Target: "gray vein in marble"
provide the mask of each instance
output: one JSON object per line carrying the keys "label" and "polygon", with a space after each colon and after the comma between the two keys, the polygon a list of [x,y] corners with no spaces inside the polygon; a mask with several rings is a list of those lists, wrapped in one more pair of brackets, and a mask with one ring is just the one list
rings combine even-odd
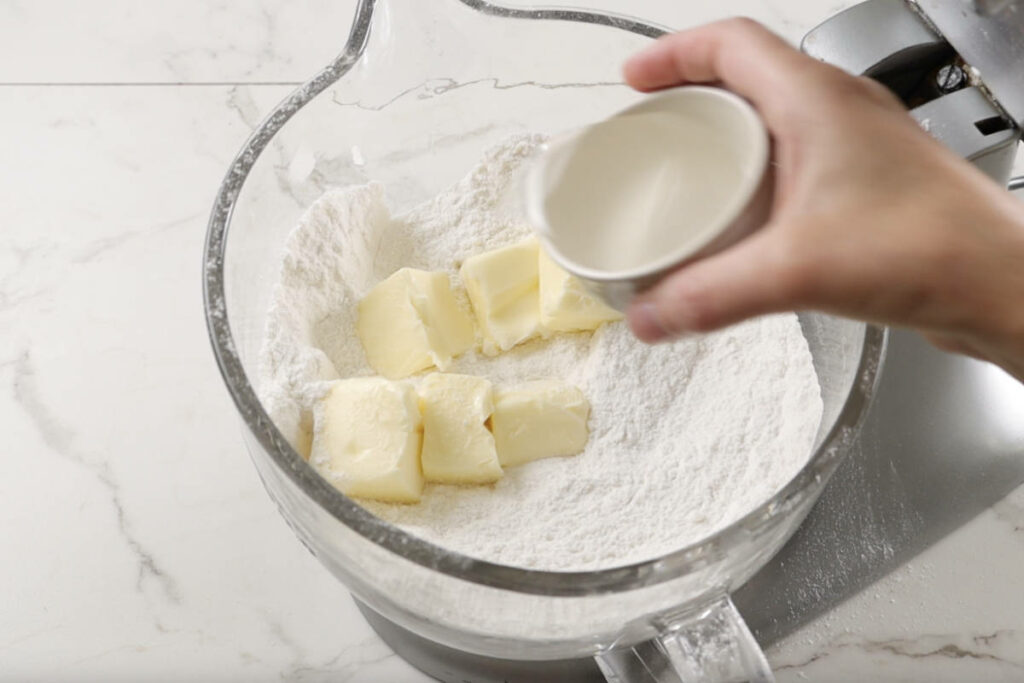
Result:
{"label": "gray vein in marble", "polygon": [[[308,654],[298,641],[288,632],[283,623],[267,612],[263,610],[262,615],[275,642],[284,645],[291,655],[291,662],[285,670],[291,671],[305,668]],[[254,657],[251,653],[243,652],[242,656]],[[281,676],[286,680],[291,680],[291,676]]]}
{"label": "gray vein in marble", "polygon": [[0,653],[10,650],[14,650],[17,645],[31,641],[44,636],[50,636],[55,629],[54,625],[45,628],[39,629],[29,633],[23,634],[19,637],[11,640],[6,641],[0,645]]}
{"label": "gray vein in marble", "polygon": [[[316,156],[313,168],[302,187],[296,186],[288,177],[290,160],[282,140],[276,137],[269,143],[277,158],[273,166],[278,187],[302,209],[306,208],[332,185],[338,185],[350,163],[346,160]],[[365,110],[380,111],[397,101],[414,93],[420,98],[436,97],[452,91],[478,84],[488,84],[494,90],[506,90],[524,87],[532,87],[552,90],[565,88],[622,87],[623,83],[619,81],[544,83],[532,80],[502,84],[498,78],[485,78],[461,83],[449,77],[429,80],[406,89],[380,105],[367,105],[361,102],[343,102],[332,92],[331,100],[339,106],[351,106]],[[227,105],[250,130],[256,130],[262,119],[262,115],[246,88],[234,87],[229,90]],[[484,126],[457,137],[461,141],[470,136],[486,134],[492,127]],[[362,176],[343,179],[353,183],[366,182]],[[399,156],[399,160],[413,156],[420,152],[410,151]],[[432,141],[431,145],[444,144],[445,140]]]}
{"label": "gray vein in marble", "polygon": [[366,675],[366,669],[398,656],[375,635],[373,635],[346,646],[329,659],[319,664],[306,664],[289,668],[281,673],[282,680],[295,681],[329,680],[333,683],[345,683],[366,678],[358,678]]}
{"label": "gray vein in marble", "polygon": [[[17,275],[35,259],[40,261],[41,252],[49,253],[55,250],[54,245],[40,241],[27,245],[19,245],[12,243],[5,246],[6,252],[13,256],[16,262],[15,267],[4,272],[0,278],[0,311],[12,309],[26,301],[38,298],[46,293],[46,288],[36,286],[31,288],[27,287],[18,288],[14,285]],[[37,284],[33,279],[33,285]]]}
{"label": "gray vein in marble", "polygon": [[79,249],[78,253],[70,261],[75,264],[84,264],[107,252],[117,248],[140,237],[163,232],[199,220],[206,213],[196,213],[184,217],[164,222],[150,228],[129,231],[91,241]]}
{"label": "gray vein in marble", "polygon": [[[60,255],[63,245],[46,241],[39,241],[28,245],[9,244],[5,247],[8,253],[14,256],[16,263],[14,268],[0,275],[0,312],[11,310],[27,302],[33,301],[52,293],[49,284],[41,281],[38,276],[24,278],[30,286],[17,287],[16,282],[19,272],[28,271],[34,264],[49,261]],[[193,223],[205,215],[205,213],[196,213],[143,229],[130,230],[117,234],[89,241],[72,251],[68,259],[69,264],[78,265],[88,263],[105,253],[132,242],[139,238],[159,233]]]}
{"label": "gray vein in marble", "polygon": [[[339,184],[340,179],[353,183],[366,182],[364,177],[343,178],[350,164],[348,159],[316,156],[313,169],[305,179],[304,187],[297,187],[289,178],[289,158],[281,140],[276,138],[270,142],[278,161],[273,166],[278,187],[295,202],[298,207],[305,209],[331,186]],[[551,90],[567,88],[609,87],[620,87],[624,84],[619,81],[552,83],[529,81],[502,83],[498,78],[486,78],[460,83],[449,77],[425,81],[400,92],[380,105],[367,105],[361,102],[345,102],[338,99],[336,94],[332,93],[331,100],[339,106],[350,106],[365,110],[380,111],[397,101],[417,92],[419,98],[430,98],[473,85],[488,84],[494,90],[506,90],[524,87],[532,87]],[[246,90],[242,88],[231,88],[227,104],[250,130],[254,130],[261,122],[261,113]],[[456,140],[463,141],[468,137],[483,135],[492,130],[494,125],[486,125],[455,136],[431,141],[431,148]],[[423,150],[408,150],[388,156],[387,161],[405,160],[420,154]]]}
{"label": "gray vein in marble", "polygon": [[135,535],[123,504],[120,487],[108,462],[94,462],[75,447],[75,434],[47,407],[38,390],[35,372],[29,351],[24,350],[15,364],[13,385],[15,402],[20,405],[35,427],[44,443],[56,454],[92,473],[107,491],[117,519],[119,532],[127,548],[134,557],[138,565],[135,588],[140,592],[148,579],[154,580],[162,590],[167,599],[176,605],[183,601],[176,583],[159,565],[152,554]]}
{"label": "gray vein in marble", "polygon": [[[346,181],[353,184],[367,182],[364,177],[344,177],[351,166],[349,160],[332,157],[315,156],[313,168],[302,187],[296,186],[289,178],[290,161],[284,142],[276,135],[270,142],[270,148],[276,156],[276,160],[272,165],[278,187],[303,210],[333,185]],[[263,116],[245,88],[233,88],[229,93],[227,104],[250,130],[256,130]]]}
{"label": "gray vein in marble", "polygon": [[31,244],[20,244],[11,243],[5,246],[8,253],[15,257],[16,263],[15,268],[5,273],[4,282],[11,275],[18,272],[36,262],[42,262],[48,260],[52,254],[57,253],[58,247],[54,242],[36,238]]}
{"label": "gray vein in marble", "polygon": [[441,95],[451,91],[479,84],[490,83],[493,90],[506,90],[524,87],[533,87],[550,90],[573,88],[624,86],[624,82],[618,81],[576,82],[560,83],[544,83],[531,80],[508,83],[502,83],[496,78],[483,78],[460,83],[450,78],[441,78],[428,80],[400,92],[388,100],[378,105],[368,105],[358,101],[344,101],[337,98],[336,94],[332,93],[332,101],[339,106],[346,107],[354,107],[370,111],[380,111],[397,101],[415,92],[420,92],[419,99],[425,99]]}
{"label": "gray vein in marble", "polygon": [[23,304],[43,297],[49,293],[45,288],[14,294],[5,291],[0,282],[0,312],[14,309]]}
{"label": "gray vein in marble", "polygon": [[250,130],[254,130],[260,122],[261,116],[260,111],[246,89],[243,87],[233,87],[229,90],[227,104],[229,108],[236,112],[241,120]]}
{"label": "gray vein in marble", "polygon": [[244,56],[251,54],[255,59],[243,72],[244,77],[263,72],[268,64],[289,65],[294,62],[290,56],[279,51],[277,47],[285,44],[278,37],[278,22],[273,12],[264,3],[247,3],[248,7],[253,13],[241,13],[229,3],[210,3],[209,11],[221,13],[230,12],[237,15],[238,19],[247,23],[249,35],[253,37],[259,36],[259,49],[252,53],[250,48],[232,41],[206,45],[192,45],[183,49],[166,51],[161,61],[169,72],[179,78],[185,78],[193,71],[195,58],[199,56],[202,60],[216,62],[235,55]]}
{"label": "gray vein in marble", "polygon": [[292,59],[279,52],[275,47],[282,43],[274,37],[277,32],[277,23],[274,15],[267,6],[260,4],[259,13],[266,27],[266,38],[262,43],[262,47],[256,55],[256,63],[247,71],[247,75],[262,72],[265,62],[277,61],[283,64],[292,64]]}
{"label": "gray vein in marble", "polygon": [[887,653],[898,657],[917,660],[928,659],[964,659],[989,661],[1024,670],[1024,661],[1016,661],[1002,657],[984,649],[994,649],[1018,635],[1018,631],[1003,629],[987,634],[967,636],[975,647],[971,648],[955,642],[957,635],[924,634],[911,638],[903,638],[880,640],[863,640],[857,641],[837,639],[825,647],[802,661],[791,663],[777,664],[773,667],[776,672],[794,669],[802,669],[822,660],[827,659],[841,650],[857,650],[867,654],[876,653]]}

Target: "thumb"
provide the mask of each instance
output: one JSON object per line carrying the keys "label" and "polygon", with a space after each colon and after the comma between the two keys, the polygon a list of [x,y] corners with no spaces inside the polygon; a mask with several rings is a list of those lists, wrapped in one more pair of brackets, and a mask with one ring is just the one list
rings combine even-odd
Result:
{"label": "thumb", "polygon": [[688,332],[711,331],[762,314],[787,310],[795,305],[793,273],[785,268],[778,241],[768,225],[758,232],[723,252],[695,262],[672,273],[635,299],[628,309],[628,321],[635,335],[643,341],[651,343],[670,339]]}

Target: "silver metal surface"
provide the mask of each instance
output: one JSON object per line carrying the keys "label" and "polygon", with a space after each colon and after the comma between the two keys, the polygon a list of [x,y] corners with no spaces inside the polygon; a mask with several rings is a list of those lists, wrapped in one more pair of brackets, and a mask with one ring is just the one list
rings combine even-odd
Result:
{"label": "silver metal surface", "polygon": [[[1021,132],[1012,126],[999,129],[1002,124],[1001,114],[977,87],[968,87],[943,96],[914,109],[910,113],[930,134],[959,156],[970,161],[996,181],[1005,184],[1011,172]],[[995,131],[985,128],[986,123],[995,125]]]}
{"label": "silver metal surface", "polygon": [[940,68],[936,75],[936,86],[941,93],[948,94],[957,91],[967,84],[968,78],[963,69],[959,65],[953,64],[949,64]]}
{"label": "silver metal surface", "polygon": [[990,364],[939,351],[913,332],[893,331],[880,387],[854,450],[842,464],[807,520],[782,552],[733,597],[762,645],[770,644],[827,611],[906,562],[982,512],[1024,482],[1024,385]]}
{"label": "silver metal surface", "polygon": [[976,11],[966,3],[955,0],[916,0],[916,4],[934,27],[976,73],[985,86],[1018,127],[1024,126],[1024,5],[1020,2],[1003,3],[1004,7],[996,8],[992,2],[984,3],[991,11]]}
{"label": "silver metal surface", "polygon": [[902,0],[867,0],[833,16],[807,33],[801,44],[802,50],[811,56],[855,74],[873,75],[912,64],[947,50],[945,42]]}
{"label": "silver metal surface", "polygon": [[[1017,4],[997,18],[979,16],[969,4],[955,0],[921,0],[920,12],[904,0],[867,0],[828,19],[805,36],[801,46],[808,54],[857,75],[871,76],[886,84],[905,100],[912,114],[933,137],[1001,183],[1008,180],[1020,134],[1020,129],[1003,120],[1003,111],[1019,97],[1024,115],[1024,9],[1018,12]],[[972,41],[979,43],[992,36],[998,49],[1006,51],[1003,63],[980,75],[985,85],[977,84],[977,73],[972,77],[973,87],[963,87],[960,78],[964,73],[959,58],[967,58],[970,66],[977,67],[967,54],[989,54],[961,40],[952,44],[931,27],[932,15],[927,8],[932,5],[941,6],[944,13],[953,8],[976,35]],[[998,22],[1002,33],[989,35],[987,25]],[[997,90],[991,86],[1008,80],[1016,85]],[[1011,99],[994,103],[991,96],[1000,98],[1007,94]],[[1017,68],[1017,72],[1003,73],[1002,68]],[[963,53],[962,46],[974,51]],[[1004,35],[1008,29],[1014,37]]]}
{"label": "silver metal surface", "polygon": [[971,0],[971,5],[975,12],[985,15],[993,15],[1011,10],[1013,6],[1014,0]]}

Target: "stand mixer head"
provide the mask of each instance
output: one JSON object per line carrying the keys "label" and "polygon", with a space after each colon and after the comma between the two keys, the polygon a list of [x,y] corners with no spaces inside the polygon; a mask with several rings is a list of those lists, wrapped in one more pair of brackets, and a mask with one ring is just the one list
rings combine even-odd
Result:
{"label": "stand mixer head", "polygon": [[858,75],[870,76],[886,85],[904,101],[913,117],[938,140],[1002,184],[1007,184],[1024,122],[1024,88],[1020,79],[1024,71],[1024,7],[1016,0],[867,0],[825,21],[806,35],[801,48],[808,54]]}

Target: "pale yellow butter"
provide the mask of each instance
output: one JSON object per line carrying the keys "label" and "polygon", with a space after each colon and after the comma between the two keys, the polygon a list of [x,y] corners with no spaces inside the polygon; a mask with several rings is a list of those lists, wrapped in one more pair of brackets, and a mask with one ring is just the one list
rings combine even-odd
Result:
{"label": "pale yellow butter", "polygon": [[424,433],[421,459],[424,476],[427,481],[456,484],[485,484],[497,481],[503,474],[496,452],[494,438],[485,423],[493,412],[492,385],[484,378],[458,374],[434,373],[425,377],[419,388],[421,413],[423,417]]}
{"label": "pale yellow butter", "polygon": [[584,448],[589,436],[587,424],[590,407],[582,392],[576,387],[553,380],[539,380],[503,390],[495,390],[495,404],[492,425],[499,460],[503,467],[518,465],[541,458],[579,454]]}
{"label": "pale yellow butter", "polygon": [[315,408],[313,437],[310,462],[317,471],[346,495],[391,502],[414,503],[420,500],[424,483],[420,465],[421,423],[417,393],[411,386],[377,377],[338,380]]}
{"label": "pale yellow butter", "polygon": [[545,328],[554,331],[580,331],[593,330],[604,323],[622,319],[622,314],[608,306],[595,296],[586,290],[582,282],[561,268],[541,249],[539,255],[539,289],[541,322]]}
{"label": "pale yellow butter", "polygon": [[466,259],[459,271],[483,335],[482,351],[489,355],[494,355],[538,335],[541,331],[540,317],[538,261],[539,246],[536,240],[529,239],[514,245],[485,252]]}
{"label": "pale yellow butter", "polygon": [[380,374],[393,379],[404,377],[433,366],[446,369],[454,357],[469,349],[474,343],[473,319],[457,304],[446,273],[402,268],[372,289],[358,304],[357,332],[369,364]]}

